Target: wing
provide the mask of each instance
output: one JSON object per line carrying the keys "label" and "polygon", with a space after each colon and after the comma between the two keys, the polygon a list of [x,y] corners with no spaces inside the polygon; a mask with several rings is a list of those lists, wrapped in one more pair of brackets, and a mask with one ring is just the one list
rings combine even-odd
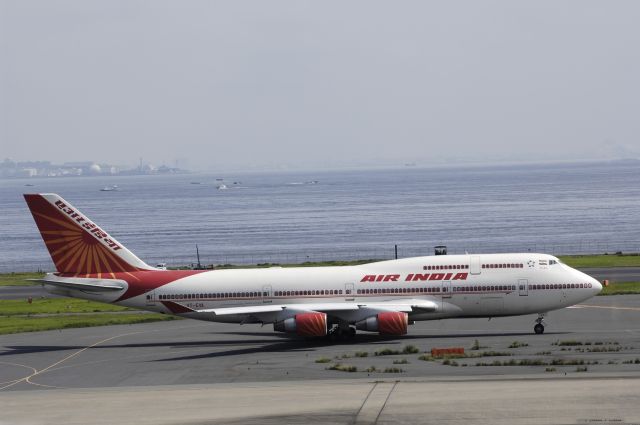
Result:
{"label": "wing", "polygon": [[333,317],[352,323],[375,315],[382,312],[404,312],[410,315],[414,314],[431,313],[438,311],[438,305],[435,301],[423,299],[404,299],[370,303],[323,303],[266,305],[195,310],[182,304],[164,300],[163,304],[174,314],[182,314],[189,317],[207,320],[213,320],[238,321],[242,323],[271,323],[284,320],[301,313],[321,312]]}

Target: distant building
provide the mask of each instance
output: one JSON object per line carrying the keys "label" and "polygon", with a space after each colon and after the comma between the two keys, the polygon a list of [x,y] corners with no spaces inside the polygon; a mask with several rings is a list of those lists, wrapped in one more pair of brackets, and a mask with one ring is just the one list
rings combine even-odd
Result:
{"label": "distant building", "polygon": [[33,177],[37,176],[38,172],[39,171],[35,168],[22,168],[18,173],[18,177]]}
{"label": "distant building", "polygon": [[168,167],[164,165],[157,167],[151,164],[141,165],[133,169],[126,170],[122,170],[113,165],[103,163],[99,164],[92,161],[88,161],[66,162],[61,165],[55,165],[48,161],[37,161],[15,162],[6,157],[0,164],[0,178],[20,178],[43,177],[70,177],[87,176],[110,175],[136,175],[171,174],[186,173],[187,171],[176,168]]}

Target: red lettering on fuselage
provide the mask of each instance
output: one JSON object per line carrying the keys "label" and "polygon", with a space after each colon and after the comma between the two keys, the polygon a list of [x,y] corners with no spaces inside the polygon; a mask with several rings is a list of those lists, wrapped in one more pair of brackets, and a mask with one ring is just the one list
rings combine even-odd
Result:
{"label": "red lettering on fuselage", "polygon": [[374,282],[376,279],[376,275],[365,275],[361,280],[361,282]]}
{"label": "red lettering on fuselage", "polygon": [[[454,274],[452,273],[424,273],[408,274],[403,280],[407,282],[430,281],[466,280],[469,274],[463,272]],[[387,275],[365,275],[360,282],[398,282],[401,278],[401,274],[391,274]]]}

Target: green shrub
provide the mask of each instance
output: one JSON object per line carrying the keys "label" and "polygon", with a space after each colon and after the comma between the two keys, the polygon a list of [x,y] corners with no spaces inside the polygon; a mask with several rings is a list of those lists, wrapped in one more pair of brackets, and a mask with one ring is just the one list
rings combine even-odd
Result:
{"label": "green shrub", "polygon": [[413,345],[407,345],[403,347],[402,354],[416,354],[420,352],[420,350],[416,347]]}
{"label": "green shrub", "polygon": [[403,373],[404,371],[403,369],[394,367],[387,367],[389,368],[385,368],[383,372],[386,373]]}
{"label": "green shrub", "polygon": [[333,370],[345,372],[357,372],[357,367],[352,365],[344,365],[340,363],[337,363],[327,368],[327,370]]}
{"label": "green shrub", "polygon": [[389,348],[384,348],[374,352],[374,355],[377,356],[396,355],[402,354],[401,353],[401,352],[397,350],[393,350]]}

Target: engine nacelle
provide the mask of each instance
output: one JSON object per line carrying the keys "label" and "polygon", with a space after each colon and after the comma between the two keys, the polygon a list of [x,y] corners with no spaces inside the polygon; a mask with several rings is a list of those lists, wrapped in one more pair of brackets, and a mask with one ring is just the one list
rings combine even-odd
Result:
{"label": "engine nacelle", "polygon": [[300,336],[314,337],[327,335],[327,317],[325,313],[321,313],[304,313],[298,314],[293,317],[274,323],[274,330],[280,332],[295,333]]}
{"label": "engine nacelle", "polygon": [[408,314],[403,312],[382,312],[356,323],[356,328],[360,330],[375,332],[379,332],[380,334],[399,335],[403,335],[407,333],[408,321]]}

